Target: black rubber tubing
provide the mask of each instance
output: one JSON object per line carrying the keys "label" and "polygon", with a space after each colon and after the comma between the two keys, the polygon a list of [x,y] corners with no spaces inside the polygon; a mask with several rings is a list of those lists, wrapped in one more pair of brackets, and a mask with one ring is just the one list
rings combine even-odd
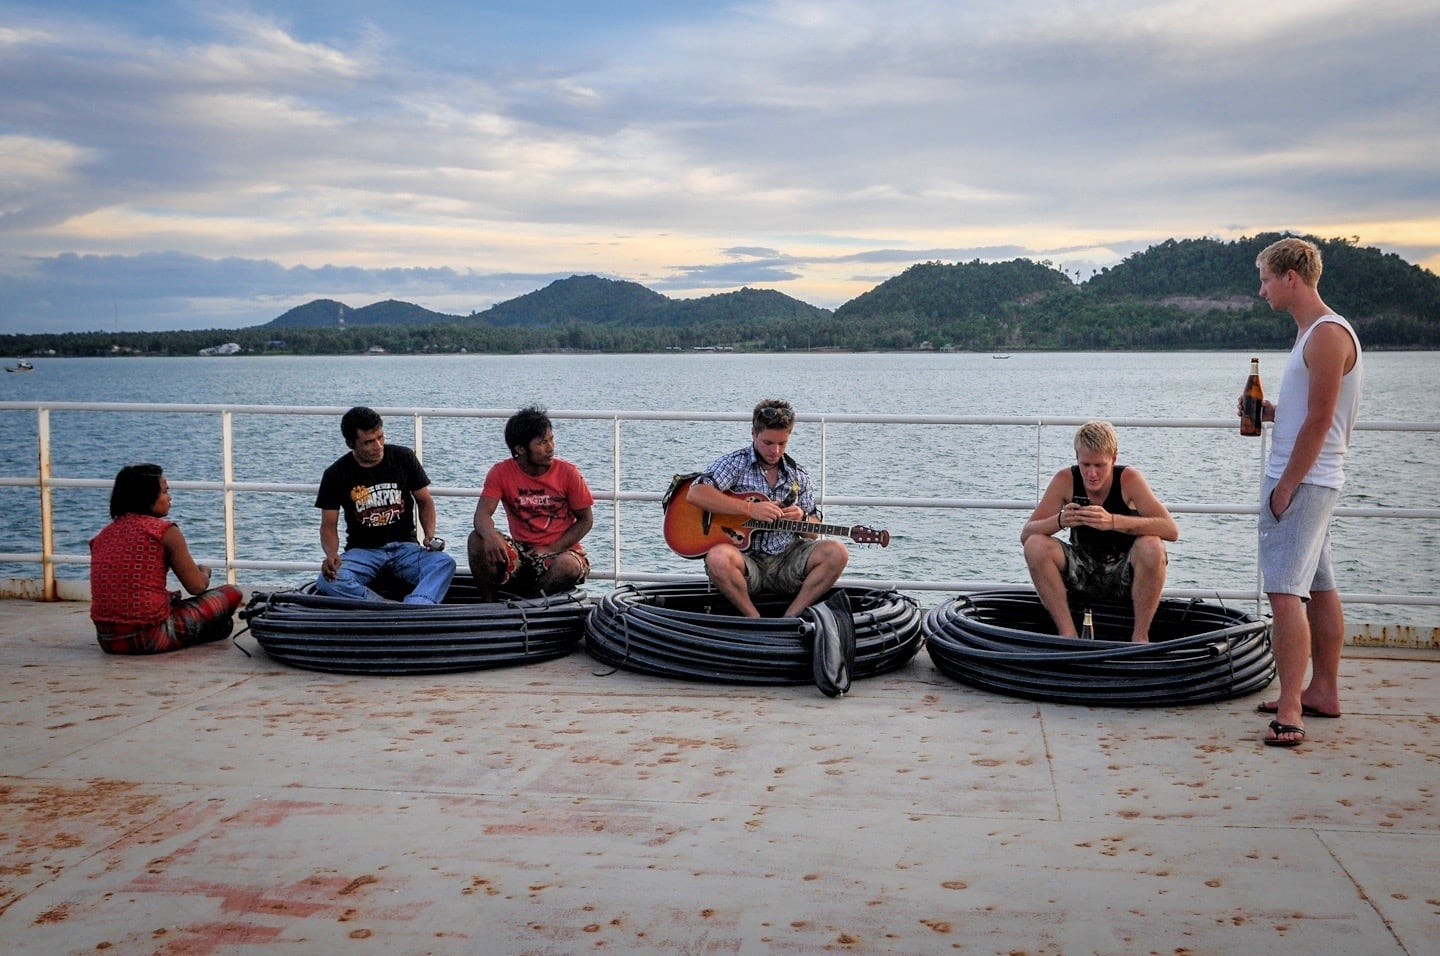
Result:
{"label": "black rubber tubing", "polygon": [[[648,586],[622,585],[599,599],[585,625],[585,650],[599,661],[615,667],[658,676],[711,682],[758,685],[796,685],[814,682],[811,624],[798,617],[765,616],[755,620],[735,614],[724,598],[702,581]],[[921,613],[913,600],[892,590],[846,589],[856,632],[855,678],[874,676],[904,666],[919,650]],[[761,600],[762,614],[784,609]]]}
{"label": "black rubber tubing", "polygon": [[[1162,600],[1148,645],[1113,640],[1079,641],[1054,635],[1054,625],[1033,591],[1014,589],[959,595],[929,610],[923,622],[927,651],[939,670],[968,684],[998,693],[1052,702],[1120,706],[1168,706],[1210,702],[1248,694],[1270,685],[1275,674],[1268,622],[1233,608],[1201,601]],[[1092,606],[1098,634],[1129,634],[1133,618],[1127,605],[1098,603]]]}
{"label": "black rubber tubing", "polygon": [[533,663],[566,655],[578,648],[592,602],[580,589],[536,599],[507,598],[497,602],[481,603],[468,575],[457,576],[443,604],[435,605],[366,602],[315,594],[308,589],[255,594],[240,614],[261,646],[272,659],[300,668],[334,673],[387,675],[443,673]]}

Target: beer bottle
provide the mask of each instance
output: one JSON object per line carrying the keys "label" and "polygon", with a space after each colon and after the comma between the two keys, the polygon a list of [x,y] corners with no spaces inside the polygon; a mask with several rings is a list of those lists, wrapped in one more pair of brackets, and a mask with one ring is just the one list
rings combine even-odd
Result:
{"label": "beer bottle", "polygon": [[1239,433],[1243,436],[1258,436],[1262,434],[1263,392],[1260,381],[1258,357],[1252,357],[1249,376],[1242,397],[1242,414]]}
{"label": "beer bottle", "polygon": [[1095,640],[1095,635],[1091,608],[1087,607],[1084,609],[1083,620],[1080,636],[1081,639],[1090,640]]}

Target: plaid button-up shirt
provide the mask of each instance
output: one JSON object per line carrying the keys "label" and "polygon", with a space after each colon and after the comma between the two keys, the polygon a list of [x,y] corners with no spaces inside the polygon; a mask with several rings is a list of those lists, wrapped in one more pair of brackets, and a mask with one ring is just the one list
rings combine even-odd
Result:
{"label": "plaid button-up shirt", "polygon": [[[697,479],[697,483],[710,484],[723,491],[741,494],[759,493],[783,506],[798,505],[806,515],[820,517],[820,512],[816,505],[814,488],[808,472],[787,455],[781,457],[775,487],[771,488],[765,473],[765,464],[751,444],[716,459]],[[752,538],[751,549],[766,554],[778,554],[784,551],[797,536],[793,532],[777,531],[756,531]]]}

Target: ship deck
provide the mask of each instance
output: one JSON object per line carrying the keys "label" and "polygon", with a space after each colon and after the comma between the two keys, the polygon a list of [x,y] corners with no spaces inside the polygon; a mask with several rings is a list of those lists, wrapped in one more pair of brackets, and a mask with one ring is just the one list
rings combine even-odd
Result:
{"label": "ship deck", "polygon": [[924,652],[898,673],[857,682],[845,698],[829,700],[812,687],[735,688],[611,672],[583,653],[533,666],[436,677],[344,677],[293,670],[271,661],[250,637],[152,658],[107,658],[96,645],[84,602],[0,601],[0,787],[0,936],[8,953],[320,954],[677,953],[1440,953],[1440,656],[1430,650],[1347,649],[1344,717],[1308,720],[1309,740],[1295,751],[1260,746],[1259,696],[1173,709],[1097,709],[1004,698],[969,688],[937,672]]}

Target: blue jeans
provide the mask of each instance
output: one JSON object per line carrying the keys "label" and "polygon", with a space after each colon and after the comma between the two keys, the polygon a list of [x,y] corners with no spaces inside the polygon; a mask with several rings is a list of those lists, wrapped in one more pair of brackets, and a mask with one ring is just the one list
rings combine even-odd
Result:
{"label": "blue jeans", "polygon": [[428,551],[416,542],[395,542],[376,549],[351,548],[341,553],[341,568],[334,580],[326,578],[323,573],[317,577],[316,588],[320,594],[366,601],[385,601],[383,597],[368,586],[384,571],[413,587],[403,601],[410,604],[437,604],[442,602],[457,568],[454,559],[446,553]]}

